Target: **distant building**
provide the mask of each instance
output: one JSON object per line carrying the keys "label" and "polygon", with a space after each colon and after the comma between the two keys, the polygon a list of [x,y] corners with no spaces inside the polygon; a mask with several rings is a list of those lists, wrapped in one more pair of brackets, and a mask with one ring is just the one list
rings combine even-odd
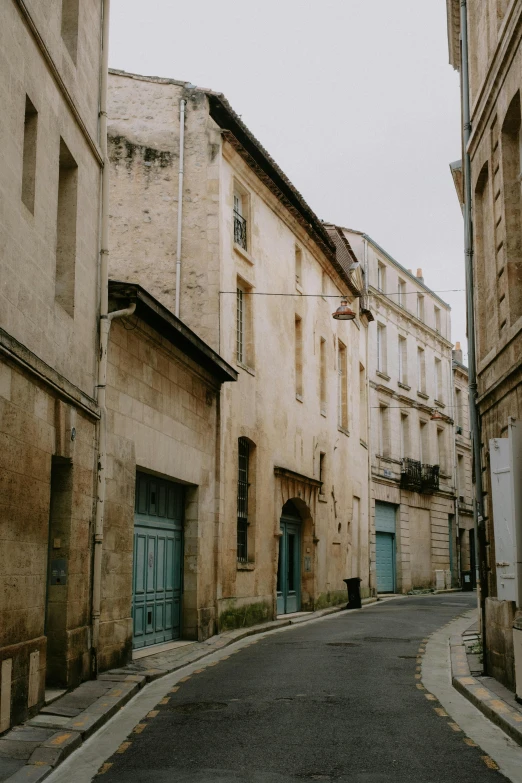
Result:
{"label": "distant building", "polygon": [[[465,217],[465,227],[472,225],[465,252],[474,276],[472,295],[475,329],[468,339],[474,339],[477,360],[468,369],[476,374],[476,402],[480,424],[477,441],[480,445],[480,464],[475,464],[476,476],[481,476],[482,488],[477,518],[481,546],[476,548],[480,569],[482,615],[485,646],[485,673],[495,677],[522,696],[522,500],[517,492],[520,482],[522,395],[522,265],[521,242],[522,220],[521,162],[522,124],[521,94],[522,84],[522,1],[447,0],[449,62],[461,72],[464,164],[454,163],[451,168]],[[468,51],[468,58],[463,62],[462,53]]]}
{"label": "distant building", "polygon": [[2,219],[0,310],[0,465],[0,664],[0,733],[42,707],[46,685],[70,687],[91,676],[91,529],[95,485],[97,405],[95,399],[98,340],[100,180],[103,159],[99,143],[100,80],[102,59],[102,2],[20,2],[8,0],[2,4],[2,66],[0,73],[3,136],[0,176]]}
{"label": "distant building", "polygon": [[[179,299],[179,319],[239,374],[237,383],[225,384],[219,396],[220,430],[216,445],[219,474],[214,488],[215,506],[199,527],[214,526],[212,551],[193,545],[190,567],[184,570],[185,587],[199,579],[207,601],[184,606],[182,612],[190,612],[173,635],[203,638],[220,629],[255,623],[286,613],[332,605],[346,600],[345,577],[361,576],[363,595],[370,595],[369,574],[367,367],[368,314],[358,308],[362,273],[345,236],[332,226],[325,227],[222,95],[178,81],[111,71],[109,121],[111,169],[111,276],[143,287],[168,310],[175,313]],[[136,494],[142,469],[180,486],[188,481],[184,459],[148,462],[136,454]],[[126,628],[137,589],[127,579],[117,621]],[[331,319],[344,294],[356,315],[351,323]],[[183,526],[190,525],[196,510],[186,493]],[[121,644],[139,644],[136,613],[133,635],[129,629]],[[127,517],[126,540],[133,534],[132,518]],[[150,454],[152,446],[144,441],[140,453]],[[177,189],[183,167],[180,205]],[[136,511],[134,530],[141,524]],[[185,134],[181,143],[180,116]]]}
{"label": "distant building", "polygon": [[425,285],[420,268],[416,276],[404,268],[370,237],[357,231],[344,230],[366,273],[369,283],[368,289],[375,323],[369,333],[369,372],[371,423],[371,479],[372,575],[378,592],[400,592],[458,584],[456,549],[457,531],[455,518],[453,401],[449,306]]}
{"label": "distant building", "polygon": [[467,368],[463,363],[463,353],[458,341],[452,353],[453,383],[453,416],[455,428],[455,476],[457,547],[457,553],[461,584],[463,588],[476,586],[476,546],[473,515],[472,460],[468,396],[468,373]]}

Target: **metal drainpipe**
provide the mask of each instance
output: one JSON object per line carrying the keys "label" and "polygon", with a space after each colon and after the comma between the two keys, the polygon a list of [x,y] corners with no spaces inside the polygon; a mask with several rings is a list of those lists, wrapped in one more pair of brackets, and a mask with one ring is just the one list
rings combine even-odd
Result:
{"label": "metal drainpipe", "polygon": [[[366,376],[365,381],[367,401],[366,402],[367,409],[366,413],[367,423],[367,440],[368,484],[368,509],[367,513],[368,525],[368,552],[369,574],[369,582],[370,596],[372,596],[372,589],[377,596],[377,586],[372,584],[374,580],[372,572],[371,544],[372,534],[371,492],[372,486],[371,459],[372,438],[371,425],[371,408],[369,378],[369,324],[366,329]],[[365,294],[367,294],[369,282],[368,257],[368,241],[363,237],[364,247]]]}
{"label": "metal drainpipe", "polygon": [[461,74],[463,134],[464,194],[464,227],[467,315],[470,424],[472,436],[473,457],[475,466],[475,485],[474,522],[476,547],[477,583],[480,587],[479,605],[483,650],[484,671],[487,671],[485,624],[485,602],[488,592],[486,545],[486,534],[484,517],[481,454],[481,439],[480,422],[476,403],[477,393],[475,330],[474,294],[472,199],[471,168],[468,145],[471,134],[471,124],[469,82],[467,6],[467,0],[461,0],[460,20],[461,26]]}
{"label": "metal drainpipe", "polygon": [[178,188],[178,203],[177,226],[176,274],[175,303],[175,313],[176,317],[180,318],[180,285],[181,271],[182,227],[183,203],[184,154],[185,109],[186,103],[185,99],[180,99],[180,138],[179,161]]}

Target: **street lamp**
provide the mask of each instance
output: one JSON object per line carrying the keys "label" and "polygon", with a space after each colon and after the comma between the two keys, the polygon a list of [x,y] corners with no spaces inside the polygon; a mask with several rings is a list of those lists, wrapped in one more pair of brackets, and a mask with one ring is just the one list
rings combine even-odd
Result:
{"label": "street lamp", "polygon": [[432,421],[443,421],[443,418],[441,414],[438,410],[434,409],[433,410],[430,417],[431,422]]}
{"label": "street lamp", "polygon": [[333,318],[337,320],[354,320],[356,316],[355,311],[351,310],[348,304],[347,299],[343,297],[341,304],[337,309],[332,315]]}

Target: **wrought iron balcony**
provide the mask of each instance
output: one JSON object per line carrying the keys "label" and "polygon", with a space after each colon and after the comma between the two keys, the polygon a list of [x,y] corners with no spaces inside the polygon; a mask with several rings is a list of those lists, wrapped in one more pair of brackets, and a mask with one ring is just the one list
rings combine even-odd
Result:
{"label": "wrought iron balcony", "polygon": [[422,464],[422,483],[421,492],[425,494],[431,494],[434,492],[439,490],[439,472],[440,470],[439,465],[434,465]]}
{"label": "wrought iron balcony", "polygon": [[234,242],[236,243],[245,250],[247,250],[247,220],[234,209],[233,215],[234,223]]}
{"label": "wrought iron balcony", "polygon": [[401,474],[401,488],[413,491],[420,492],[422,485],[422,466],[419,461],[408,458],[404,458],[402,461]]}

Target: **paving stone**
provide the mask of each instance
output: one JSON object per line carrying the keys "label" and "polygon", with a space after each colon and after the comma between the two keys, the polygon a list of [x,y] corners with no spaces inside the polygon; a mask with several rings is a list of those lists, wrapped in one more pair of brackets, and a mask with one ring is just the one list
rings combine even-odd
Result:
{"label": "paving stone", "polygon": [[28,765],[25,765],[18,770],[12,777],[10,777],[6,783],[38,783],[46,778],[53,768],[48,765],[40,765],[38,766],[32,764]]}
{"label": "paving stone", "polygon": [[24,760],[21,760],[9,758],[0,758],[0,783],[9,780],[12,775],[25,764]]}
{"label": "paving stone", "polygon": [[39,714],[25,725],[54,729],[61,729],[69,726],[71,718],[63,716],[50,715],[44,714]]}
{"label": "paving stone", "polygon": [[29,764],[40,764],[44,763],[53,766],[65,759],[68,755],[80,745],[82,741],[81,735],[77,732],[57,732],[49,739],[34,751],[29,760]]}
{"label": "paving stone", "polygon": [[57,702],[52,705],[42,708],[41,714],[45,714],[61,716],[68,717],[75,717],[83,710],[79,708],[75,708],[64,706],[60,706],[58,702]]}
{"label": "paving stone", "polygon": [[41,743],[39,742],[20,742],[4,739],[0,739],[0,758],[9,758],[27,761],[33,752]]}
{"label": "paving stone", "polygon": [[2,740],[6,740],[20,742],[44,742],[50,738],[54,732],[52,728],[33,727],[25,725],[16,727],[3,736]]}
{"label": "paving stone", "polygon": [[70,726],[71,729],[81,734],[84,741],[93,734],[104,722],[103,717],[96,714],[90,714],[86,712],[83,712],[75,718],[71,719]]}

